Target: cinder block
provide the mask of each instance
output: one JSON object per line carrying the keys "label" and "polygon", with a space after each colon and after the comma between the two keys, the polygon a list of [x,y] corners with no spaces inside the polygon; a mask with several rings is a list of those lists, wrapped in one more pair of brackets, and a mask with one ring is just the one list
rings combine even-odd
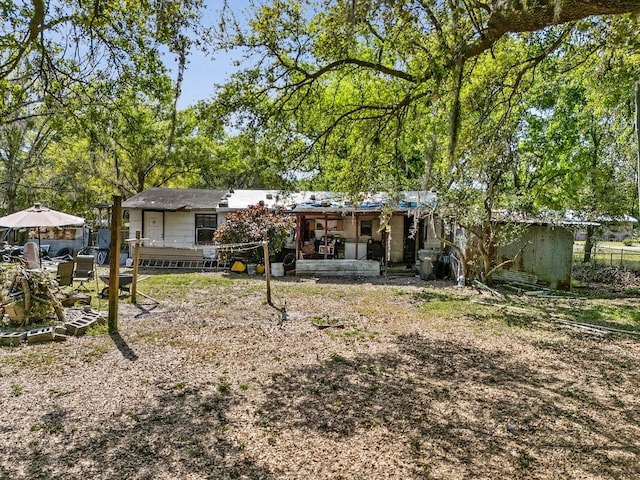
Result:
{"label": "cinder block", "polygon": [[106,323],[106,317],[104,313],[105,312],[100,312],[92,310],[84,310],[81,318],[85,319],[89,319],[97,321],[99,323]]}
{"label": "cinder block", "polygon": [[27,332],[4,332],[0,334],[0,345],[7,346],[18,346],[22,342],[26,341],[27,336]]}
{"label": "cinder block", "polygon": [[32,344],[46,342],[54,340],[55,332],[54,327],[45,327],[35,330],[31,330],[27,332],[27,343]]}
{"label": "cinder block", "polygon": [[77,319],[72,321],[65,324],[66,331],[67,335],[73,335],[78,336],[83,335],[86,331],[87,327],[85,323],[80,321],[81,320]]}
{"label": "cinder block", "polygon": [[70,322],[65,324],[67,335],[81,336],[85,333],[87,328],[86,324],[82,323],[77,320]]}
{"label": "cinder block", "polygon": [[56,335],[66,335],[66,327],[63,325],[58,325],[54,327],[54,331]]}
{"label": "cinder block", "polygon": [[84,334],[88,328],[95,324],[98,321],[95,319],[89,319],[79,318],[65,324],[66,332],[72,335],[79,336]]}

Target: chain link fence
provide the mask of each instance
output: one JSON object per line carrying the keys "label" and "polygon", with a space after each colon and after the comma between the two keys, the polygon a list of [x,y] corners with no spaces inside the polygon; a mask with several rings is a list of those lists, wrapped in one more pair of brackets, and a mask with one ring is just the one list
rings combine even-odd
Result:
{"label": "chain link fence", "polygon": [[[640,271],[640,247],[597,246],[592,250],[591,262],[595,264],[614,266],[622,266],[635,271]],[[574,244],[573,257],[574,263],[582,263],[584,255],[584,246],[581,244]]]}

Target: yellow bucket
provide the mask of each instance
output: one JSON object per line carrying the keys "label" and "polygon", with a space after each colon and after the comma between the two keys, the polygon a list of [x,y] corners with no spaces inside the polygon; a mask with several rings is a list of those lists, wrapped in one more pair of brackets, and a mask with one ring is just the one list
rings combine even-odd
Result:
{"label": "yellow bucket", "polygon": [[237,261],[236,261],[232,264],[231,269],[232,272],[240,273],[244,272],[246,270],[246,266],[243,262]]}

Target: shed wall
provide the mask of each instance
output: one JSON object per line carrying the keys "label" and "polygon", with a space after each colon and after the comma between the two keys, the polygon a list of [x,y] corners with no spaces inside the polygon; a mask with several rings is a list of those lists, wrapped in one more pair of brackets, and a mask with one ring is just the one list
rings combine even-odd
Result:
{"label": "shed wall", "polygon": [[508,245],[499,247],[497,255],[499,263],[512,259],[522,250],[514,263],[506,267],[506,269],[537,275],[539,283],[547,285],[552,289],[570,290],[572,269],[573,235],[571,231],[562,227],[553,227],[541,225],[531,225],[526,230],[521,240]]}

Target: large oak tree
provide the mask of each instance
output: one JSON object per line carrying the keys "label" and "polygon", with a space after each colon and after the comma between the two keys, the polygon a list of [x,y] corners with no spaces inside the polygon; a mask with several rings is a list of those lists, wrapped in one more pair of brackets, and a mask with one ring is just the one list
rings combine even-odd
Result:
{"label": "large oak tree", "polygon": [[[371,189],[436,188],[441,196],[444,213],[455,210],[472,235],[479,237],[480,250],[490,251],[498,240],[491,224],[491,210],[507,205],[545,207],[526,193],[513,166],[524,161],[522,137],[527,131],[522,119],[531,115],[535,101],[529,92],[549,82],[557,82],[577,68],[596,68],[608,44],[632,52],[637,46],[639,1],[515,1],[357,0],[316,3],[279,0],[257,6],[249,22],[250,30],[228,29],[227,47],[245,47],[253,64],[224,87],[219,98],[242,127],[261,127],[288,132],[302,146],[297,157],[288,156],[289,168],[309,173],[313,184],[354,191]],[[485,274],[492,268],[484,256],[482,268]],[[227,21],[222,26],[236,26],[242,23]]]}

